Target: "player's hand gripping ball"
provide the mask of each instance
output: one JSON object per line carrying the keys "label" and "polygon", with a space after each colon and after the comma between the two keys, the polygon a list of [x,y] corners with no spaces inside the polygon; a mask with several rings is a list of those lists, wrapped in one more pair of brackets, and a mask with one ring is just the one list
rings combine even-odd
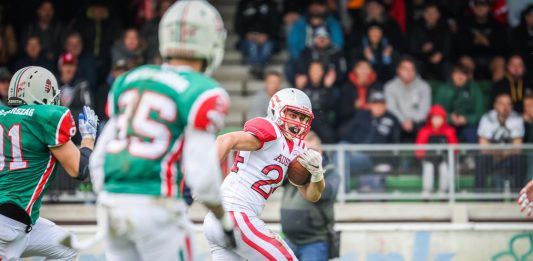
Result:
{"label": "player's hand gripping ball", "polygon": [[291,161],[288,167],[287,173],[289,181],[294,185],[297,186],[304,186],[309,183],[311,178],[311,174],[298,160],[298,158],[302,156],[297,156],[296,158]]}

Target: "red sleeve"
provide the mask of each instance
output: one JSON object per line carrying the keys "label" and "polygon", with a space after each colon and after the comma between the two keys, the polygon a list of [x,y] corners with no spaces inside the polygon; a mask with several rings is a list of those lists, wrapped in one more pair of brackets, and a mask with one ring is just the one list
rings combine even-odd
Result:
{"label": "red sleeve", "polygon": [[261,149],[265,142],[273,141],[273,140],[277,139],[277,135],[275,130],[271,123],[267,120],[263,118],[255,118],[246,122],[243,130],[252,134],[260,140],[261,144]]}
{"label": "red sleeve", "polygon": [[[425,128],[423,128],[419,130],[419,131],[416,138],[416,144],[419,145],[423,145],[427,144],[429,137],[429,133],[427,129]],[[415,154],[417,158],[421,159],[422,158],[425,156],[425,151],[423,150],[416,150]]]}
{"label": "red sleeve", "polygon": [[66,112],[63,116],[60,121],[58,130],[57,131],[56,140],[56,144],[53,145],[60,145],[68,142],[71,138],[73,136],[76,134],[76,127],[74,119],[70,111],[66,111]]}
{"label": "red sleeve", "polygon": [[457,137],[455,129],[451,127],[450,127],[448,128],[447,129],[446,134],[448,141],[449,144],[457,144],[458,142],[458,137]]}
{"label": "red sleeve", "polygon": [[195,128],[212,132],[215,132],[219,130],[223,127],[224,119],[228,111],[229,105],[229,101],[226,95],[220,92],[213,92],[199,100],[200,103],[194,108],[195,112],[193,110],[194,115],[190,122]]}

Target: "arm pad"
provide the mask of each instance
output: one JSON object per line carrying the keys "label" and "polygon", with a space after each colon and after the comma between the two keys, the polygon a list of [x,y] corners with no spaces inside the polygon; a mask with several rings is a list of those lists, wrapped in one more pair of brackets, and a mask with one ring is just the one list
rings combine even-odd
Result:
{"label": "arm pad", "polygon": [[89,159],[92,153],[92,150],[88,148],[84,147],[79,149],[80,151],[80,155],[79,168],[78,175],[75,179],[83,181],[84,180],[90,175],[89,163]]}

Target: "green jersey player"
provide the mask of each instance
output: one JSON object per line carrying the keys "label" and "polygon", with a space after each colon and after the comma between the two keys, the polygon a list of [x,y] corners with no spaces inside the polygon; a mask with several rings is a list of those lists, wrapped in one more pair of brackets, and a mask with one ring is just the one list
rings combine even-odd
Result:
{"label": "green jersey player", "polygon": [[[215,81],[203,74],[210,72],[220,64],[223,54],[226,33],[219,13],[206,1],[184,1],[174,3],[163,16],[159,26],[160,53],[166,62],[162,65],[144,65],[128,72],[115,81],[108,97],[108,111],[110,118],[101,135],[91,162],[91,174],[95,189],[101,190],[98,201],[103,214],[99,220],[100,230],[105,235],[107,260],[179,260],[178,251],[183,238],[186,215],[180,187],[184,184],[191,188],[194,197],[202,202],[215,213],[225,233],[228,247],[234,245],[233,222],[222,210],[219,188],[221,176],[215,145],[215,132],[220,129],[229,105],[228,95]],[[103,224],[107,220],[111,220],[110,224]]]}
{"label": "green jersey player", "polygon": [[86,107],[79,120],[80,132],[83,138],[81,148],[77,148],[69,138],[77,132],[73,117],[67,108],[59,106],[59,91],[56,79],[49,71],[41,67],[30,66],[21,69],[15,73],[9,85],[8,102],[9,107],[0,106],[0,260],[17,260],[22,256],[44,256],[49,259],[70,260],[75,259],[76,251],[63,246],[58,243],[68,232],[48,220],[39,217],[42,196],[55,176],[58,163],[62,165],[70,176],[83,180],[88,176],[88,159],[92,151],[96,134],[97,119],[93,111]]}

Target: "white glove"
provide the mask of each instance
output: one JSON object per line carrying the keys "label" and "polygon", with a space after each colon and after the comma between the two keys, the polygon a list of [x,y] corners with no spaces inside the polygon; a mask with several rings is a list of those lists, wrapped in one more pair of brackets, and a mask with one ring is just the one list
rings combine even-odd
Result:
{"label": "white glove", "polygon": [[324,171],[322,165],[322,157],[320,153],[318,151],[310,149],[306,149],[302,154],[301,153],[297,159],[311,174],[311,182],[318,182],[322,180],[324,176]]}
{"label": "white glove", "polygon": [[519,194],[518,203],[521,207],[521,212],[527,211],[526,212],[527,216],[531,216],[531,215],[533,211],[533,202],[529,198],[533,198],[533,180],[532,180],[521,190]]}
{"label": "white glove", "polygon": [[78,125],[79,123],[79,131],[83,139],[84,138],[91,138],[95,139],[96,137],[97,130],[98,118],[93,110],[88,106],[84,106],[83,108],[83,112],[79,114]]}

